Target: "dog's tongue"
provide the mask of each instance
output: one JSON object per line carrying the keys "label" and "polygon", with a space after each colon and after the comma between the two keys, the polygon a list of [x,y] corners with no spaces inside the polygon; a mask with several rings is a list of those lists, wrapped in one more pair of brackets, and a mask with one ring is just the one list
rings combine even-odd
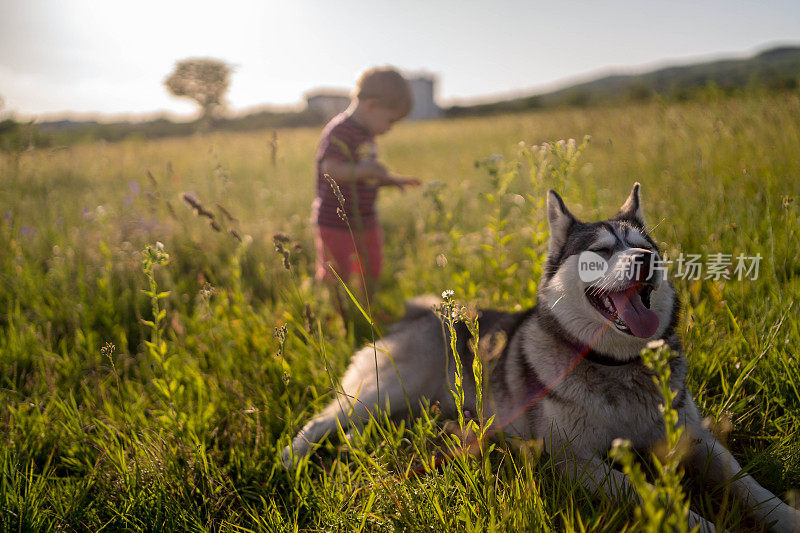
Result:
{"label": "dog's tongue", "polygon": [[609,293],[617,310],[618,315],[628,326],[634,335],[641,338],[650,338],[656,331],[659,324],[659,319],[655,312],[645,307],[638,292],[634,290]]}

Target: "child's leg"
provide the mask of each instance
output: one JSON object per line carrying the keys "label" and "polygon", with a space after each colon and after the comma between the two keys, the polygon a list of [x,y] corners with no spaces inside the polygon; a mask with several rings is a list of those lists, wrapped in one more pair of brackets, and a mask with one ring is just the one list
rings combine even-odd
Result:
{"label": "child's leg", "polygon": [[364,274],[364,278],[366,289],[366,295],[371,302],[377,288],[377,283],[383,269],[383,235],[380,226],[376,224],[374,227],[364,230],[361,241],[358,244],[359,253],[362,258],[366,258],[366,262],[362,259]]}
{"label": "child's leg", "polygon": [[321,226],[315,226],[316,265],[316,280],[321,281],[334,281],[338,283],[336,277],[331,270],[331,266],[342,280],[347,281],[353,272],[354,257],[356,252],[349,231]]}
{"label": "child's leg", "polygon": [[[353,237],[347,229],[332,228],[321,226],[315,226],[316,265],[316,279],[325,283],[332,294],[334,306],[346,324],[349,318],[348,313],[347,299],[337,276],[348,285],[354,273],[359,273],[359,263],[353,241]],[[359,235],[354,235],[357,242]],[[358,284],[359,289],[361,285],[360,278]]]}
{"label": "child's leg", "polygon": [[[377,286],[377,281],[383,269],[383,236],[379,225],[365,230],[361,233],[355,232],[351,235],[349,230],[316,226],[315,243],[317,254],[316,279],[325,282],[332,292],[337,310],[347,323],[348,318],[346,300],[342,291],[341,284],[331,270],[331,265],[338,276],[354,289],[354,293],[359,295],[361,305],[365,304],[365,298],[371,302]],[[349,283],[354,273],[358,278]]]}

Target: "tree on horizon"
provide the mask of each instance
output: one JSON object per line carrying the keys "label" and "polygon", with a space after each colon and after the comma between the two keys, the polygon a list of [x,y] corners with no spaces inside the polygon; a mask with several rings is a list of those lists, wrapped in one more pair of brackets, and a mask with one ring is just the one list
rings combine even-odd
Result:
{"label": "tree on horizon", "polygon": [[189,98],[195,101],[201,108],[201,114],[199,125],[201,130],[208,129],[219,110],[225,107],[224,97],[230,86],[231,65],[223,61],[211,58],[188,58],[176,62],[175,68],[165,80],[164,84],[170,93],[175,96]]}

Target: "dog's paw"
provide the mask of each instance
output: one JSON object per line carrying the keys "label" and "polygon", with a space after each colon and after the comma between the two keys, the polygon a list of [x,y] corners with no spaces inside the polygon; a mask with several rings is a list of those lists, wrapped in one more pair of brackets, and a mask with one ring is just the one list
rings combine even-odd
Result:
{"label": "dog's paw", "polygon": [[284,468],[288,470],[292,467],[294,463],[293,459],[294,455],[291,445],[285,447],[282,451],[281,456],[281,463]]}
{"label": "dog's paw", "polygon": [[689,528],[693,529],[697,526],[699,533],[715,533],[716,531],[715,526],[704,518],[693,511],[690,510],[687,519]]}
{"label": "dog's paw", "polygon": [[303,439],[302,434],[295,437],[292,443],[284,448],[281,453],[281,463],[284,468],[289,469],[293,468],[299,460],[307,455],[310,449],[310,445],[307,440]]}

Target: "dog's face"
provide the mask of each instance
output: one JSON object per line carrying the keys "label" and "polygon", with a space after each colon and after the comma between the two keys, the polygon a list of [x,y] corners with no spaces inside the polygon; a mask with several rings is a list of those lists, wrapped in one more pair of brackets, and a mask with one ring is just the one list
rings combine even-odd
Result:
{"label": "dog's face", "polygon": [[636,356],[650,340],[662,338],[673,322],[677,306],[674,290],[666,278],[658,248],[647,232],[642,212],[637,182],[617,215],[608,220],[591,223],[579,222],[567,209],[560,197],[553,190],[549,191],[547,204],[550,229],[550,242],[545,271],[539,289],[539,301],[565,331],[581,343],[609,356],[624,359]]}

